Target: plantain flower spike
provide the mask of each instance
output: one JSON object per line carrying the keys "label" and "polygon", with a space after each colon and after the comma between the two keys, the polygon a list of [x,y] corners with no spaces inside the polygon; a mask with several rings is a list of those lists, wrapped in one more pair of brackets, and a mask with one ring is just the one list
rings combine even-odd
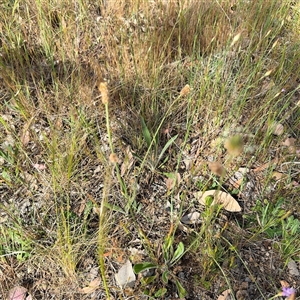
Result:
{"label": "plantain flower spike", "polygon": [[106,105],[107,103],[108,105],[109,100],[109,96],[108,91],[107,84],[106,82],[102,82],[100,83],[98,88],[102,98],[102,103]]}

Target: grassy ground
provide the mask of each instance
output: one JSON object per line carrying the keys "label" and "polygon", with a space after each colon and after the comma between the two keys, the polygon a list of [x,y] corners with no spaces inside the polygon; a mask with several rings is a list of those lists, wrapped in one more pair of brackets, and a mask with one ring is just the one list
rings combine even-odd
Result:
{"label": "grassy ground", "polygon": [[[300,6],[297,1],[197,0],[170,1],[156,0],[72,1],[13,0],[0,3],[0,198],[0,293],[3,299],[17,299],[7,294],[15,286],[22,286],[33,299],[173,299],[217,299],[225,290],[231,290],[231,294],[218,299],[269,299],[277,294],[282,286],[299,287],[300,235],[299,195],[300,77]],[[199,193],[211,190],[223,191],[238,201],[234,213],[208,196],[201,203]],[[119,278],[130,281],[124,286],[115,278]],[[134,281],[131,266],[137,274]],[[118,273],[122,265],[126,272]]]}

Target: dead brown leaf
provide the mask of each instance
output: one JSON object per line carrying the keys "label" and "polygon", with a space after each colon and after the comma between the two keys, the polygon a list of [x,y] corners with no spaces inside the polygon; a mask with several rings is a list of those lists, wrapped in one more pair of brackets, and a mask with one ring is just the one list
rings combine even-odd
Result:
{"label": "dead brown leaf", "polygon": [[271,166],[273,166],[277,164],[278,163],[278,159],[276,158],[272,160],[271,161],[260,166],[254,169],[253,168],[253,172],[258,173],[256,172],[261,172],[265,170]]}
{"label": "dead brown leaf", "polygon": [[30,141],[30,134],[28,130],[27,130],[23,132],[22,133],[22,134],[20,138],[20,140],[23,146],[27,146]]}
{"label": "dead brown leaf", "polygon": [[286,175],[286,174],[280,172],[274,171],[272,174],[272,178],[276,179],[274,180],[279,180],[284,178]]}
{"label": "dead brown leaf", "polygon": [[44,164],[35,164],[32,166],[36,169],[42,171],[40,170],[45,170],[46,169],[46,165]]}
{"label": "dead brown leaf", "polygon": [[9,292],[7,300],[22,300],[31,299],[32,296],[25,297],[27,296],[27,289],[21,286],[17,286],[17,287],[12,288]]}
{"label": "dead brown leaf", "polygon": [[225,192],[216,190],[209,190],[211,191],[202,192],[198,192],[194,193],[194,195],[199,201],[202,205],[206,205],[206,197],[211,196],[215,197],[214,198],[212,205],[217,204],[222,204],[224,209],[231,212],[240,212],[241,208],[237,201],[229,194]]}
{"label": "dead brown leaf", "polygon": [[181,179],[181,177],[179,173],[173,173],[172,176],[168,177],[166,180],[166,186],[168,190],[169,191],[175,187],[175,185],[178,185]]}
{"label": "dead brown leaf", "polygon": [[99,286],[101,282],[101,279],[98,277],[96,278],[90,282],[88,286],[81,289],[79,289],[79,292],[86,294],[88,294],[94,292]]}
{"label": "dead brown leaf", "polygon": [[288,282],[284,280],[280,280],[281,285],[283,288],[287,288],[291,286],[290,285]]}
{"label": "dead brown leaf", "polygon": [[228,290],[223,291],[221,295],[218,296],[217,300],[228,300],[231,293],[231,290],[230,289],[226,289]]}
{"label": "dead brown leaf", "polygon": [[132,152],[129,145],[126,149],[125,152],[125,158],[123,162],[122,161],[121,170],[121,176],[123,177],[126,173],[132,166],[134,162],[134,160]]}
{"label": "dead brown leaf", "polygon": [[289,147],[291,146],[295,146],[296,139],[294,138],[287,138],[283,143],[282,141],[282,145]]}

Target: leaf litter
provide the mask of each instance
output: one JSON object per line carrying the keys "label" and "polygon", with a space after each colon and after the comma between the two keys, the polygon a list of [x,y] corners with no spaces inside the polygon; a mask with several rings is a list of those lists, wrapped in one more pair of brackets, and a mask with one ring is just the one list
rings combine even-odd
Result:
{"label": "leaf litter", "polygon": [[28,290],[25,288],[21,286],[17,286],[17,287],[12,288],[9,292],[7,299],[8,300],[32,300],[32,296],[28,294]]}
{"label": "leaf litter", "polygon": [[128,259],[125,263],[119,270],[115,275],[115,278],[118,284],[121,288],[129,287],[133,287],[135,285],[136,277],[135,273],[133,272],[133,268],[131,263]]}
{"label": "leaf litter", "polygon": [[[153,185],[151,185],[147,183],[146,186],[149,190],[151,195],[152,196],[148,197],[149,196],[145,191],[144,194],[143,194],[138,195],[141,199],[141,201],[144,201],[145,206],[149,205],[150,201],[146,202],[148,201],[146,200],[151,198],[153,202],[157,202],[161,200],[165,195],[163,192],[155,194],[155,188],[157,188],[157,186]],[[128,162],[124,163],[124,164],[121,168],[121,170],[122,176],[127,175],[131,170],[133,166],[133,159],[128,154]],[[216,166],[212,167],[210,171],[214,174],[221,177],[225,174],[224,169],[226,169],[222,166],[222,162],[220,160],[219,165],[220,166],[214,165]],[[197,218],[200,218],[199,213],[195,212],[183,216],[186,217],[186,222],[189,224],[193,224],[197,222]],[[158,217],[154,222],[154,226],[157,219],[163,219],[163,215],[162,210],[160,212],[158,204],[155,205],[153,209],[153,220],[157,215]],[[170,189],[174,187],[172,181],[168,182],[161,181],[157,180],[156,183],[163,185],[165,185]],[[231,204],[230,206],[231,201],[225,200],[227,201],[221,200],[223,201],[220,201],[224,208],[228,206],[230,208],[231,208]],[[89,294],[91,290],[95,288],[95,285],[92,280],[92,282],[87,286],[86,287]],[[125,267],[125,269],[129,269],[123,273],[125,273],[125,277],[121,274],[119,277],[127,278],[129,273],[129,279],[130,277],[130,266],[129,268]],[[181,96],[187,96],[190,91],[187,88],[184,92],[184,88],[181,92]],[[157,229],[163,231],[164,227],[160,225],[165,225],[163,222],[161,223],[157,223]],[[96,192],[95,193],[93,189],[93,193],[97,195],[98,190],[97,190],[98,186],[98,182],[95,180],[92,184],[97,187],[96,189],[95,187]],[[45,165],[41,165],[41,166],[36,165],[35,168],[39,170],[43,170],[46,169]],[[272,83],[272,85],[267,87],[262,87],[267,90],[267,92],[274,86],[273,81],[268,81]],[[189,268],[194,268],[195,270],[195,265],[193,265],[193,262],[188,263],[187,264]],[[72,198],[76,192],[78,193],[79,192],[74,189],[74,186],[72,186]],[[80,211],[83,211],[82,210],[81,201],[77,202]],[[30,141],[29,139],[27,142],[25,138],[24,141],[23,146],[27,145]],[[214,197],[214,202],[217,198],[219,204],[219,201],[218,196],[214,194],[215,195],[210,195]],[[228,145],[224,145],[225,149],[231,151],[230,147]],[[149,231],[152,236],[157,237],[152,231],[151,227]],[[188,158],[185,159],[191,162],[190,166],[191,165],[192,166],[192,160]],[[124,250],[128,246],[125,242],[124,244]],[[82,185],[82,190],[85,190],[86,186]],[[128,229],[129,227],[131,231],[134,231],[132,227],[128,226]],[[260,249],[255,249],[256,252],[259,253]],[[93,227],[94,226],[90,226],[89,230],[93,229]],[[238,152],[231,152],[234,154],[238,154]],[[260,258],[255,260],[253,261],[259,261]],[[124,266],[119,270],[118,275],[121,270]],[[262,270],[256,272],[256,274],[260,274],[258,273]],[[193,189],[195,187],[190,187],[188,188]],[[13,197],[11,201],[15,200]],[[122,224],[127,230],[126,226]],[[94,227],[95,231],[96,229],[98,227]],[[236,206],[237,208],[235,209],[241,209]],[[207,298],[211,299],[208,295]],[[147,189],[144,186],[143,189]],[[238,213],[241,210],[237,210]],[[239,187],[241,183],[240,181],[239,185]],[[194,191],[192,189],[191,193]],[[244,257],[246,256],[244,252]],[[124,222],[123,220],[120,222]],[[262,93],[265,94],[265,92]],[[199,203],[201,203],[200,200]],[[199,274],[201,274],[200,271]],[[226,198],[228,197],[227,195]]]}
{"label": "leaf litter", "polygon": [[228,193],[222,191],[216,190],[209,190],[211,191],[201,192],[195,192],[194,195],[197,200],[203,205],[205,206],[206,204],[206,198],[210,196],[213,196],[213,201],[210,205],[222,205],[222,207],[226,210],[230,212],[239,212],[241,211],[241,207],[235,199],[234,197],[233,197]]}
{"label": "leaf litter", "polygon": [[93,292],[98,288],[99,288],[101,281],[102,280],[98,277],[96,278],[89,283],[89,285],[83,288],[79,289],[80,292],[85,294],[89,294]]}

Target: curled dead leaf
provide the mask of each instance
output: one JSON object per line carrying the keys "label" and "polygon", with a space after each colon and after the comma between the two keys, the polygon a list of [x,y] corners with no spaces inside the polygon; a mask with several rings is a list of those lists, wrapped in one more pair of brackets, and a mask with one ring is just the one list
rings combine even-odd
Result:
{"label": "curled dead leaf", "polygon": [[194,193],[194,195],[199,201],[202,205],[206,205],[206,197],[211,196],[215,197],[214,198],[212,205],[217,204],[223,205],[223,208],[228,211],[233,212],[240,212],[241,208],[237,201],[229,194],[225,192],[216,190],[209,190],[211,191],[202,192],[198,192]]}

